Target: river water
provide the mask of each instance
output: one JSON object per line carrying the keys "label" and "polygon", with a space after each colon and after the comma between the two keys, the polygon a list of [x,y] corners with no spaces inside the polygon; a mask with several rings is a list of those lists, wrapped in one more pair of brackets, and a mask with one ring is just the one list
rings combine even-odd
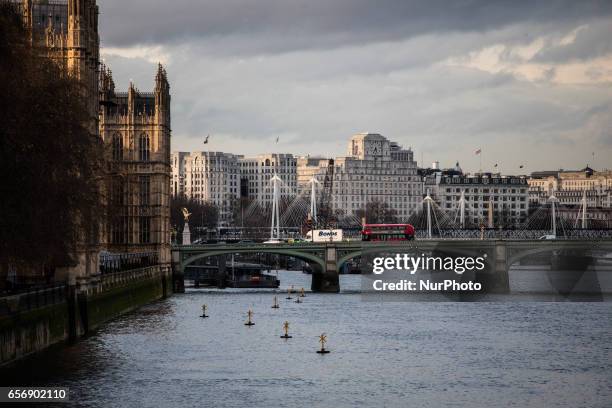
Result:
{"label": "river water", "polygon": [[[489,302],[467,303],[443,302],[384,302],[362,301],[359,275],[341,276],[342,294],[308,294],[300,305],[285,299],[287,292],[279,291],[280,309],[271,309],[274,291],[195,289],[149,305],[110,322],[89,337],[73,345],[60,345],[0,371],[3,385],[69,386],[73,406],[96,407],[326,407],[508,407],[612,407],[612,302]],[[310,287],[310,276],[296,272],[280,272],[281,286]],[[316,354],[319,334],[327,333],[329,354]],[[281,339],[283,321],[289,321],[292,340]],[[255,326],[244,326],[248,309],[253,308]],[[202,304],[207,303],[209,318],[200,318]]]}

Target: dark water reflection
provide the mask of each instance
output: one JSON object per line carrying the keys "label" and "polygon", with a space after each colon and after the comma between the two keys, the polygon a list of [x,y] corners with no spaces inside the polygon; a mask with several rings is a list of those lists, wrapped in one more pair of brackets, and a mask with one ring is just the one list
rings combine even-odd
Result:
{"label": "dark water reflection", "polygon": [[[612,402],[612,303],[542,303],[364,302],[356,291],[360,286],[359,276],[342,276],[342,285],[349,293],[330,295],[309,293],[301,305],[285,299],[285,293],[278,293],[281,309],[271,309],[272,292],[198,290],[157,302],[109,323],[90,337],[72,346],[60,346],[0,371],[4,385],[69,386],[74,406],[151,407],[234,407],[315,406],[354,407],[358,406],[471,407],[515,406],[522,407],[610,407]],[[281,273],[281,284],[309,287],[310,276],[295,272]],[[318,334],[327,332],[332,353],[324,356],[316,354]],[[286,341],[279,338],[284,320],[290,321],[293,339]],[[254,310],[255,327],[243,326],[248,308]],[[199,318],[202,303],[208,304],[210,319]]]}

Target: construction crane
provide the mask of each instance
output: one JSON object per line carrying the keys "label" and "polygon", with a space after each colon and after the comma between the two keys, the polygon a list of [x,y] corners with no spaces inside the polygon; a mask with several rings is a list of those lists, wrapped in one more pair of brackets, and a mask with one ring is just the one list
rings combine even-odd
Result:
{"label": "construction crane", "polygon": [[332,196],[333,192],[334,170],[335,168],[334,159],[329,159],[325,175],[322,192],[319,197],[317,221],[317,228],[322,228],[324,229],[333,228],[336,222],[332,209]]}

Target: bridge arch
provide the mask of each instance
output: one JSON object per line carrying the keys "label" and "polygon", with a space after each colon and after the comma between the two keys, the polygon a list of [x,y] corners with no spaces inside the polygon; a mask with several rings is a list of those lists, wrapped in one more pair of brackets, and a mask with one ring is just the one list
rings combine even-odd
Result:
{"label": "bridge arch", "polygon": [[522,259],[532,255],[547,253],[551,253],[560,250],[579,250],[591,253],[594,251],[602,251],[607,249],[601,248],[590,242],[574,245],[561,242],[559,244],[540,246],[533,248],[533,247],[525,249],[514,249],[512,255],[507,258],[506,264],[508,268]]}
{"label": "bridge arch", "polygon": [[312,253],[298,251],[287,249],[275,249],[271,247],[268,249],[254,248],[250,249],[246,248],[242,249],[223,249],[208,251],[204,251],[191,256],[190,257],[180,261],[180,269],[182,273],[186,266],[200,259],[202,259],[222,255],[254,253],[266,253],[290,256],[320,266],[320,270],[323,271],[325,267],[325,262],[323,259]]}
{"label": "bridge arch", "polygon": [[352,259],[357,257],[361,257],[363,255],[363,251],[361,249],[359,250],[350,252],[338,258],[337,263],[337,270],[338,272],[342,270],[342,268],[346,262]]}
{"label": "bridge arch", "polygon": [[[452,253],[461,256],[479,256],[482,252],[477,249],[465,247],[448,247],[444,246],[440,248],[430,245],[422,247],[417,246],[405,247],[390,245],[388,246],[384,246],[366,247],[346,253],[339,257],[337,263],[337,268],[339,272],[343,265],[350,260],[357,257],[362,257],[368,254],[385,252],[386,251],[394,251],[405,252],[409,250],[414,251],[419,251],[419,250],[427,252],[435,251],[437,249],[441,249],[446,253]],[[487,247],[488,251],[484,251],[490,256],[491,248]]]}

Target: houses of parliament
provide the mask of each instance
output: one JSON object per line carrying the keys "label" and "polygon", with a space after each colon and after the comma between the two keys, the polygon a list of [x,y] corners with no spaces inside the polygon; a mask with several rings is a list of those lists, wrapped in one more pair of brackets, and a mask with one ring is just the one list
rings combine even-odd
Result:
{"label": "houses of parliament", "polygon": [[169,218],[171,129],[170,124],[170,89],[165,69],[160,64],[157,68],[154,91],[142,93],[130,82],[127,92],[116,91],[111,70],[99,62],[100,40],[98,29],[98,6],[95,0],[15,0],[29,33],[32,44],[63,67],[67,73],[79,81],[86,99],[91,133],[103,141],[105,149],[105,172],[101,188],[107,209],[98,243],[84,245],[79,254],[79,265],[73,269],[72,276],[85,279],[97,272],[100,252],[123,253],[153,253],[162,264],[170,261],[170,222]]}

